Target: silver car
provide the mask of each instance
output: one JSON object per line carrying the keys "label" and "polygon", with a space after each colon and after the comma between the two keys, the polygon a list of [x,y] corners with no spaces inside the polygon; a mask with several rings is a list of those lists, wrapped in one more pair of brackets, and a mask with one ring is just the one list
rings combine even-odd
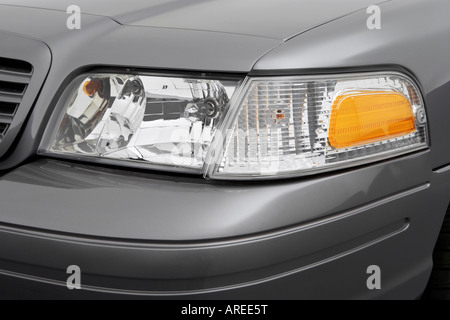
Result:
{"label": "silver car", "polygon": [[450,2],[446,0],[222,0],[0,0],[0,298],[69,298],[266,299],[384,299],[448,298],[449,279],[447,266],[448,222],[444,222],[450,199],[449,101],[450,97]]}

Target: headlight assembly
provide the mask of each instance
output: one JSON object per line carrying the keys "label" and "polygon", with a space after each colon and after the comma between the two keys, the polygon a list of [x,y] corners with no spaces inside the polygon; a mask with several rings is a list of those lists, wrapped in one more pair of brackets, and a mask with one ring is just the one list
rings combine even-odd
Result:
{"label": "headlight assembly", "polygon": [[42,153],[96,161],[103,159],[115,160],[120,164],[149,167],[157,167],[164,170],[195,172],[201,173],[207,151],[216,130],[218,122],[221,118],[237,84],[236,80],[226,81],[124,74],[103,74],[99,73],[80,76],[69,87],[59,106],[62,112],[42,148]]}
{"label": "headlight assembly", "polygon": [[125,165],[136,165],[165,170],[197,173],[213,179],[237,179],[276,178],[302,175],[381,160],[428,147],[426,112],[420,91],[412,79],[400,73],[386,72],[319,76],[247,78],[240,86],[236,80],[181,78],[131,74],[89,74],[78,77],[67,89],[61,100],[54,117],[55,126],[48,129],[40,149],[41,154],[101,161],[106,160]]}

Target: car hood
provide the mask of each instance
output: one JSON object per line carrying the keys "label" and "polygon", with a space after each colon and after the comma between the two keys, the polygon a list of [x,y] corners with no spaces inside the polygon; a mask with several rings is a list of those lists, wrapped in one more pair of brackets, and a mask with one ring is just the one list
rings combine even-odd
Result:
{"label": "car hood", "polygon": [[[339,18],[353,12],[366,8],[370,5],[382,2],[373,0],[247,0],[128,0],[77,0],[76,3],[84,14],[103,16],[110,18],[123,25],[147,27],[184,29],[244,35],[285,40],[305,31]],[[74,4],[74,0],[0,0],[0,4],[53,10],[66,12],[68,7]]]}

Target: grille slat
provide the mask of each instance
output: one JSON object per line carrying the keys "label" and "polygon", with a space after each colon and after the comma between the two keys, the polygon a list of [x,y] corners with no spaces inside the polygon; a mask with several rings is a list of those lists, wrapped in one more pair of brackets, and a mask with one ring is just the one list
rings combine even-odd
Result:
{"label": "grille slat", "polygon": [[9,94],[18,95],[22,96],[23,95],[27,85],[25,84],[13,82],[0,81],[0,92],[6,93]]}
{"label": "grille slat", "polygon": [[28,62],[0,57],[0,142],[3,140],[14,120],[14,118],[19,108],[27,87],[31,79],[33,68]]}
{"label": "grille slat", "polygon": [[8,71],[0,69],[0,81],[27,84],[29,83],[31,79],[31,75],[25,74],[21,74],[16,72],[10,71]]}
{"label": "grille slat", "polygon": [[0,102],[15,103],[20,103],[22,99],[22,95],[13,94],[5,93],[0,92]]}
{"label": "grille slat", "polygon": [[32,65],[27,62],[19,60],[0,57],[0,70],[8,71],[31,76],[33,69]]}
{"label": "grille slat", "polygon": [[13,120],[13,116],[0,115],[0,123],[7,124],[11,124]]}

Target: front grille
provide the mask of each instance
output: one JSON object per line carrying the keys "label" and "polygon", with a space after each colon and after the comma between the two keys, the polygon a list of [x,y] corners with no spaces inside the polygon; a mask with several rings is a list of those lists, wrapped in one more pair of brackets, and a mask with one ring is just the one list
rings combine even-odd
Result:
{"label": "front grille", "polygon": [[18,60],[0,57],[0,144],[8,131],[16,113],[19,108],[28,85],[30,83],[33,70],[32,65],[27,62]]}

